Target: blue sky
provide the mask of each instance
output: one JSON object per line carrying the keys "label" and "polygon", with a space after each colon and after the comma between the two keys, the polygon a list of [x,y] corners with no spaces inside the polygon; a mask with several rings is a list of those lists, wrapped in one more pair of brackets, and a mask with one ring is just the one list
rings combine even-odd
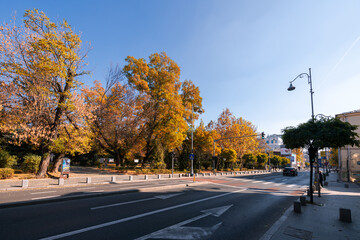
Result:
{"label": "blue sky", "polygon": [[227,107],[237,117],[242,117],[254,124],[259,132],[263,131],[267,134],[280,134],[282,129],[288,126],[295,126],[310,119],[311,113],[309,86],[306,78],[299,78],[294,83],[296,90],[288,93],[289,81],[311,68],[314,94],[314,114],[334,115],[340,113],[359,109],[360,69],[360,0],[320,0],[316,1],[262,0],[138,0],[126,1],[54,0],[50,1],[34,0],[0,0],[0,22],[9,21],[15,12],[18,18],[22,17],[25,9],[36,8],[43,11],[53,20],[65,18],[77,32],[81,32],[83,41],[90,42],[92,48],[88,57],[89,69],[93,74],[84,80],[85,84],[91,86],[95,79],[102,81],[110,65],[118,64],[122,66],[127,55],[147,59],[150,54],[164,51],[181,67],[181,80],[190,79],[200,88],[205,113],[201,117],[206,124],[212,120],[216,120],[221,112]]}

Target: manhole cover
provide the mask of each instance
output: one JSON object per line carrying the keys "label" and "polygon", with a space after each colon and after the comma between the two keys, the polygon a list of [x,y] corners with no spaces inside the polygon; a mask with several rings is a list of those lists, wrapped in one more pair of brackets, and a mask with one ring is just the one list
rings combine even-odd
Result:
{"label": "manhole cover", "polygon": [[284,231],[284,234],[300,239],[309,240],[313,239],[312,238],[312,232],[304,230],[291,227],[287,227]]}

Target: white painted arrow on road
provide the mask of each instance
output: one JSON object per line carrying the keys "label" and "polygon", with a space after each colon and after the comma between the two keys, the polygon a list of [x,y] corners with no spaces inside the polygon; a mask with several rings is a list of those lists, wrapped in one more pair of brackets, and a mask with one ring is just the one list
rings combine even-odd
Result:
{"label": "white painted arrow on road", "polygon": [[211,215],[217,217],[221,216],[225,212],[234,205],[229,205],[200,211],[205,214],[189,219],[179,223],[160,230],[141,237],[135,240],[145,240],[150,238],[153,239],[182,239],[186,240],[195,239],[202,239],[208,237],[216,231],[220,227],[222,222],[218,223],[211,227],[184,227],[184,225],[188,224]]}

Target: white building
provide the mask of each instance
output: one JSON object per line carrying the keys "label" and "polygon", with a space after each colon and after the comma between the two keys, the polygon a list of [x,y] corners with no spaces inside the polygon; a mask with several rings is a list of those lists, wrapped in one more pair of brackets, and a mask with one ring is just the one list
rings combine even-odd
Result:
{"label": "white building", "polygon": [[265,140],[266,140],[266,142],[269,147],[269,151],[275,151],[280,152],[281,147],[282,149],[283,142],[282,137],[281,139],[280,135],[272,134],[274,135],[268,135]]}
{"label": "white building", "polygon": [[[348,180],[353,182],[356,181],[360,181],[360,147],[346,146],[339,149],[338,155],[339,161],[339,165],[341,173],[340,176],[342,180],[348,181]],[[340,119],[341,121],[348,122],[353,125],[360,126],[360,109],[351,112],[347,112],[335,115],[335,117]],[[360,127],[357,127],[356,133],[360,136]]]}

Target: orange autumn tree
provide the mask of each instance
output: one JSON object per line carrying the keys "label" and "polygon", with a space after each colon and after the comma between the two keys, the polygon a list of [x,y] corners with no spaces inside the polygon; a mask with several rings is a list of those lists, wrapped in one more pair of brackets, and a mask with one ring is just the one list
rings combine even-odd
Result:
{"label": "orange autumn tree", "polygon": [[225,109],[220,115],[215,124],[215,128],[216,132],[220,135],[220,138],[232,138],[230,139],[226,139],[216,142],[222,149],[232,149],[236,151],[238,158],[242,158],[243,155],[247,153],[252,153],[257,151],[259,143],[259,141],[256,136],[252,137],[234,138],[235,137],[249,136],[256,135],[256,131],[255,126],[253,126],[251,122],[247,121],[242,118],[237,118],[231,113],[229,109]]}
{"label": "orange autumn tree", "polygon": [[95,81],[95,86],[89,89],[85,87],[83,90],[87,104],[92,106],[95,119],[92,124],[92,132],[94,133],[95,143],[101,147],[104,151],[114,157],[116,165],[119,166],[126,159],[133,158],[134,154],[141,152],[144,143],[143,138],[145,131],[145,120],[147,116],[147,111],[143,107],[147,100],[147,96],[142,94],[137,94],[134,89],[125,84],[121,84],[122,74],[120,69],[118,67],[110,69],[106,81],[106,88],[102,87],[101,83]]}
{"label": "orange autumn tree", "polygon": [[180,79],[180,69],[178,65],[163,52],[150,55],[149,62],[142,58],[137,59],[130,56],[126,58],[127,65],[124,66],[123,70],[128,80],[128,83],[141,94],[144,94],[149,97],[143,107],[148,113],[145,119],[146,123],[146,132],[144,138],[146,143],[144,148],[145,154],[145,161],[152,162],[154,167],[164,167],[164,157],[166,151],[171,151],[182,143],[185,138],[185,133],[188,127],[185,120],[185,108],[180,93],[181,84]]}
{"label": "orange autumn tree", "polygon": [[42,157],[37,177],[45,177],[50,160],[51,146],[58,137],[60,126],[64,124],[71,124],[75,127],[78,123],[74,116],[82,116],[73,113],[84,107],[84,105],[76,105],[73,101],[73,93],[77,90],[81,83],[77,78],[87,72],[83,72],[85,53],[81,53],[81,40],[79,35],[73,32],[72,28],[65,20],[57,23],[53,22],[42,12],[36,9],[25,11],[23,25],[16,26],[15,21],[11,24],[5,24],[0,27],[0,78],[1,84],[11,87],[14,91],[3,107],[0,129],[12,136],[12,141],[19,144],[26,142],[41,150]]}

